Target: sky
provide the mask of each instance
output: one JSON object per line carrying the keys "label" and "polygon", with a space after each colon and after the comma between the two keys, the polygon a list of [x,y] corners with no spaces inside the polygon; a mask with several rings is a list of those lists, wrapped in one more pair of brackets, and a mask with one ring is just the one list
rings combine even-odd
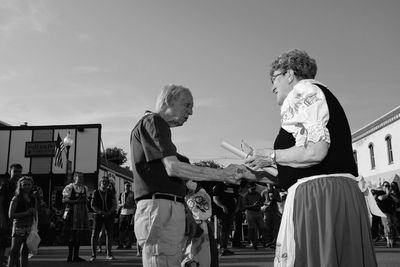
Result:
{"label": "sky", "polygon": [[124,0],[0,0],[0,120],[13,125],[27,123],[32,126],[100,123],[102,127],[102,138],[105,147],[119,147],[126,151],[130,162],[129,143],[130,131],[146,110],[154,110],[155,101],[162,87],[167,84],[179,84],[190,88],[194,97],[194,113],[183,126],[171,130],[179,153],[186,155],[193,161],[214,160],[221,164],[238,163],[238,158],[219,147],[223,139],[237,146],[243,141],[256,148],[271,147],[280,127],[280,110],[272,93],[269,75],[271,61],[284,52],[296,48],[305,50],[317,61],[318,71],[316,79],[327,85],[340,101],[346,111],[352,133],[400,105],[400,89],[396,80],[400,75],[400,2],[396,0],[298,0],[294,1],[278,0],[217,0],[213,1],[175,0]]}

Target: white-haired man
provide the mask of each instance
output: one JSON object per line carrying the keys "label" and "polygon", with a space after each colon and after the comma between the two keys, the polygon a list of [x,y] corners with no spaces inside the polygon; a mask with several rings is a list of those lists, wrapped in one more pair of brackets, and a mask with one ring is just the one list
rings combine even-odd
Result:
{"label": "white-haired man", "polygon": [[243,166],[231,165],[224,169],[214,169],[190,165],[188,159],[178,154],[176,148],[171,139],[171,127],[177,127],[182,126],[193,112],[193,98],[189,89],[179,85],[167,85],[162,90],[157,100],[155,112],[147,112],[139,121],[131,132],[130,140],[132,157],[132,164],[134,175],[134,193],[137,206],[135,217],[135,232],[137,240],[143,249],[142,256],[143,266],[147,267],[162,266],[181,266],[183,244],[185,232],[185,217],[184,196],[186,192],[185,183],[187,179],[199,181],[208,180],[236,183],[242,177],[253,178],[252,174]]}

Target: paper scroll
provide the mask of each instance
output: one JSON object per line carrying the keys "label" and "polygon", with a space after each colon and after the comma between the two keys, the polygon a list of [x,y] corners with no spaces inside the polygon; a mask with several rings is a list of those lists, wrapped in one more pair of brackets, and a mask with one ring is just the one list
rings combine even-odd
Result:
{"label": "paper scroll", "polygon": [[[238,148],[231,144],[225,141],[222,141],[221,146],[221,147],[234,154],[243,159],[247,159],[246,158],[248,155],[244,152]],[[277,172],[276,168],[272,167],[269,167],[263,168],[263,170],[274,176],[277,176]]]}
{"label": "paper scroll", "polygon": [[223,148],[236,155],[243,159],[245,159],[247,156],[247,154],[241,150],[237,148],[231,144],[225,141],[222,141],[221,145]]}

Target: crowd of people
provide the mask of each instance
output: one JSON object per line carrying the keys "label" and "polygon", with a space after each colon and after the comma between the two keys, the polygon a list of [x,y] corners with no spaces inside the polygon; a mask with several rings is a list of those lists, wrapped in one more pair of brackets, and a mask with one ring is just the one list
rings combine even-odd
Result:
{"label": "crowd of people", "polygon": [[[104,176],[100,179],[98,188],[90,193],[83,183],[84,179],[83,174],[79,172],[73,173],[73,181],[65,186],[62,192],[62,201],[65,207],[61,220],[60,231],[56,232],[50,211],[43,199],[43,192],[34,182],[34,178],[27,176],[22,176],[22,165],[17,163],[10,166],[10,178],[1,178],[0,184],[0,266],[19,266],[26,267],[28,262],[28,255],[32,252],[28,250],[27,239],[32,230],[33,220],[37,219],[39,226],[39,234],[43,244],[52,245],[56,239],[48,238],[53,235],[59,240],[58,245],[68,245],[67,262],[82,262],[86,260],[78,255],[81,243],[87,241],[88,231],[92,229],[91,239],[92,255],[89,260],[95,261],[97,253],[101,253],[102,229],[104,229],[106,238],[106,260],[115,260],[111,252],[114,241],[113,234],[115,230],[120,233],[118,241],[120,245],[116,249],[129,249],[135,241],[133,229],[133,216],[136,207],[130,182],[125,184],[125,190],[120,194],[118,204],[116,197],[115,185],[110,180],[108,176]],[[127,241],[127,246],[121,246]],[[6,247],[11,248],[6,253]],[[140,249],[138,248],[138,256],[140,256]]]}
{"label": "crowd of people", "polygon": [[[263,247],[275,249],[274,267],[305,266],[309,267],[332,266],[377,266],[370,226],[369,214],[364,196],[358,185],[358,171],[353,155],[350,128],[344,111],[339,101],[325,85],[315,79],[317,71],[316,61],[304,51],[295,49],[282,54],[272,62],[269,74],[272,85],[271,90],[281,111],[281,127],[273,147],[252,150],[242,164],[234,164],[221,168],[191,164],[189,159],[178,153],[172,138],[171,128],[183,126],[193,113],[194,100],[190,89],[180,85],[166,85],[157,99],[154,112],[147,111],[133,128],[130,137],[131,158],[134,177],[133,193],[129,185],[125,185],[125,191],[117,198],[114,185],[107,176],[103,176],[90,196],[81,173],[74,173],[72,182],[65,187],[62,194],[65,210],[63,215],[65,236],[68,247],[67,262],[81,262],[86,260],[78,255],[83,231],[89,230],[90,224],[87,214],[90,209],[94,214],[91,230],[91,261],[95,261],[99,251],[99,236],[104,231],[106,242],[106,259],[115,260],[112,251],[115,221],[118,217],[120,231],[117,249],[132,247],[134,235],[144,267],[167,266],[218,266],[218,256],[228,256],[235,253],[228,249],[230,239],[233,247],[243,247],[248,242],[254,250],[258,250],[260,242]],[[39,203],[32,177],[21,176],[22,168],[19,164],[20,169],[11,166],[11,179],[1,186],[0,237],[12,237],[7,267],[17,266],[18,258],[22,267],[27,266],[28,252],[25,244],[34,216],[38,213]],[[389,247],[394,246],[399,205],[399,190],[396,184],[383,183],[383,193],[374,192],[379,206],[386,215],[382,220],[386,240]],[[263,168],[276,166],[279,174],[261,190],[257,183],[262,179],[272,179]],[[218,229],[213,229],[213,219],[216,215],[219,223]],[[243,240],[244,234],[243,225],[247,226],[247,240]],[[2,242],[0,252],[3,256],[6,242]],[[6,226],[12,219],[12,228]],[[125,237],[129,240],[124,248]]]}
{"label": "crowd of people", "polygon": [[[190,181],[186,183],[187,191],[185,198],[188,208],[199,225],[194,235],[187,241],[182,263],[200,262],[200,266],[218,266],[218,256],[226,256],[234,254],[228,247],[229,242],[233,248],[242,248],[249,246],[257,251],[260,240],[263,247],[275,249],[283,209],[283,205],[287,191],[277,189],[273,184],[258,185],[252,182],[246,182],[236,185],[217,182],[209,186]],[[62,195],[66,207],[63,215],[65,243],[68,247],[67,262],[80,262],[85,260],[79,256],[79,247],[85,236],[85,231],[89,231],[89,211],[94,212],[91,240],[92,254],[90,261],[95,260],[98,253],[102,253],[101,244],[102,237],[101,232],[105,233],[106,245],[106,259],[111,260],[115,259],[111,252],[113,243],[118,243],[116,249],[131,249],[135,241],[134,226],[134,216],[136,209],[131,183],[126,183],[123,191],[116,200],[114,184],[106,175],[99,180],[98,189],[89,195],[87,187],[83,185],[83,173],[76,172],[73,176],[73,181],[64,188]],[[26,176],[21,176],[22,168],[21,164],[11,164],[10,169],[11,177],[8,183],[2,183],[2,198],[7,188],[12,192],[15,187],[15,195],[9,197],[9,218],[16,221],[9,236],[2,232],[2,250],[6,247],[7,237],[12,237],[11,248],[9,253],[8,266],[16,266],[20,261],[22,266],[27,266],[28,252],[25,241],[30,229],[34,215],[41,210],[39,203],[43,201],[34,185],[33,179]],[[378,188],[372,190],[379,207],[387,217],[379,217],[373,216],[371,230],[374,241],[387,241],[387,247],[393,247],[400,234],[400,192],[396,182],[385,182]],[[115,230],[115,221],[117,221],[119,234],[117,239],[112,237]],[[213,221],[216,217],[218,223],[217,230],[213,226]],[[141,256],[140,247],[137,242],[137,256]],[[43,229],[40,234],[45,235]]]}

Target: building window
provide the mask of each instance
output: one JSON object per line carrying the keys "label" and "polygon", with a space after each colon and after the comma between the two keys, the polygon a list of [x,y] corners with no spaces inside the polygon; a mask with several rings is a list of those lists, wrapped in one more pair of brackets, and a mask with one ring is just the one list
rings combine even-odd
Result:
{"label": "building window", "polygon": [[371,169],[375,169],[375,164],[374,151],[374,147],[373,143],[370,143],[368,147],[369,147],[370,157],[371,165]]}
{"label": "building window", "polygon": [[357,151],[355,150],[353,150],[353,155],[356,165],[357,163]]}
{"label": "building window", "polygon": [[392,164],[393,162],[393,155],[392,148],[391,135],[387,135],[385,139],[387,147],[388,159],[388,164]]}

